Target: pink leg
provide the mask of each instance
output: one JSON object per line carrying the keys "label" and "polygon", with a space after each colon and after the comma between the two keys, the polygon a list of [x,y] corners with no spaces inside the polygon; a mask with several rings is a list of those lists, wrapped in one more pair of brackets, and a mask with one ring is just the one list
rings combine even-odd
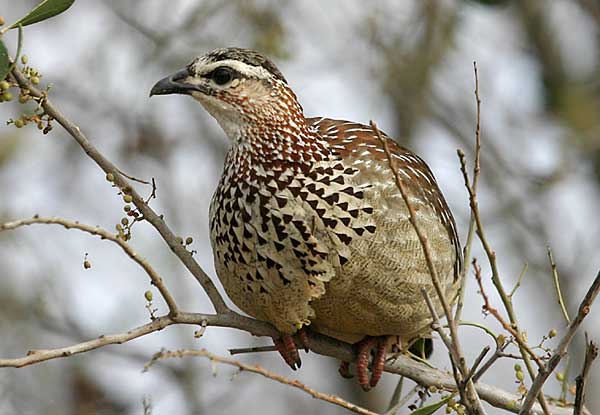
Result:
{"label": "pink leg", "polygon": [[303,346],[306,353],[310,352],[309,351],[309,340],[308,336],[307,329],[303,327],[297,333],[302,346]]}
{"label": "pink leg", "polygon": [[375,387],[382,375],[386,356],[387,348],[387,337],[384,336],[377,339],[378,344],[377,345],[376,354],[372,362],[372,373],[370,381],[370,386]]}
{"label": "pink leg", "polygon": [[301,367],[301,361],[295,344],[292,336],[288,335],[284,335],[278,339],[273,339],[275,347],[282,357],[287,364],[294,370]]}
{"label": "pink leg", "polygon": [[375,344],[375,339],[372,337],[366,337],[366,338],[357,343],[358,353],[357,364],[356,362],[358,378],[359,383],[364,391],[368,391],[371,388],[369,380],[368,372],[368,368],[370,353],[372,349]]}

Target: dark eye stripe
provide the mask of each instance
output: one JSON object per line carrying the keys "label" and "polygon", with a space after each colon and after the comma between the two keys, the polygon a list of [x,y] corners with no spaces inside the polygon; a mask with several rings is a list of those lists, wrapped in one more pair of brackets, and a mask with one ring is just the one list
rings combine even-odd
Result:
{"label": "dark eye stripe", "polygon": [[229,67],[225,66],[220,66],[209,72],[202,74],[201,77],[210,79],[214,77],[215,72],[221,69],[227,69],[230,73],[232,76],[232,80],[242,78],[242,74],[238,71]]}

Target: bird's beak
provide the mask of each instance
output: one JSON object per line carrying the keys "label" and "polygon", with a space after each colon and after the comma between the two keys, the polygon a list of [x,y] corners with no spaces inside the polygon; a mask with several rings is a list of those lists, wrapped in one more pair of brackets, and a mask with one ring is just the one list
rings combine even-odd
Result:
{"label": "bird's beak", "polygon": [[200,91],[198,92],[209,93],[204,86],[195,84],[189,82],[190,74],[187,69],[182,69],[158,81],[151,90],[150,97],[154,95],[181,94],[190,94],[194,91]]}

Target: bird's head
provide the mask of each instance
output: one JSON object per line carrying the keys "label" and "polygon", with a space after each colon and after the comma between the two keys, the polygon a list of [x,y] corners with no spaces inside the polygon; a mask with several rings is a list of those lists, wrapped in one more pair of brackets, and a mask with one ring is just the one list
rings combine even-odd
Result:
{"label": "bird's head", "polygon": [[225,48],[213,50],[195,59],[186,67],[156,82],[149,95],[180,94],[189,95],[201,103],[206,110],[216,119],[231,139],[238,139],[244,130],[256,128],[275,128],[279,125],[287,125],[303,121],[302,109],[298,103],[295,95],[287,85],[287,81],[271,60],[253,50],[237,48]]}

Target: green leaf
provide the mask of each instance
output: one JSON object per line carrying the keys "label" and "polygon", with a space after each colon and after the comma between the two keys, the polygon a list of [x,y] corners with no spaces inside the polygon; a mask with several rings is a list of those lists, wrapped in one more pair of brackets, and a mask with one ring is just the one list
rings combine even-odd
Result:
{"label": "green leaf", "polygon": [[19,25],[25,26],[39,22],[57,15],[65,11],[73,4],[75,0],[43,0],[33,9],[29,13],[9,27],[9,29],[15,28]]}
{"label": "green leaf", "polygon": [[10,65],[10,62],[7,49],[2,40],[0,40],[0,81],[5,79],[8,73]]}
{"label": "green leaf", "polygon": [[410,415],[430,415],[434,413],[442,407],[451,399],[453,395],[448,395],[448,396],[439,401],[435,403],[430,405],[424,406],[412,412]]}

